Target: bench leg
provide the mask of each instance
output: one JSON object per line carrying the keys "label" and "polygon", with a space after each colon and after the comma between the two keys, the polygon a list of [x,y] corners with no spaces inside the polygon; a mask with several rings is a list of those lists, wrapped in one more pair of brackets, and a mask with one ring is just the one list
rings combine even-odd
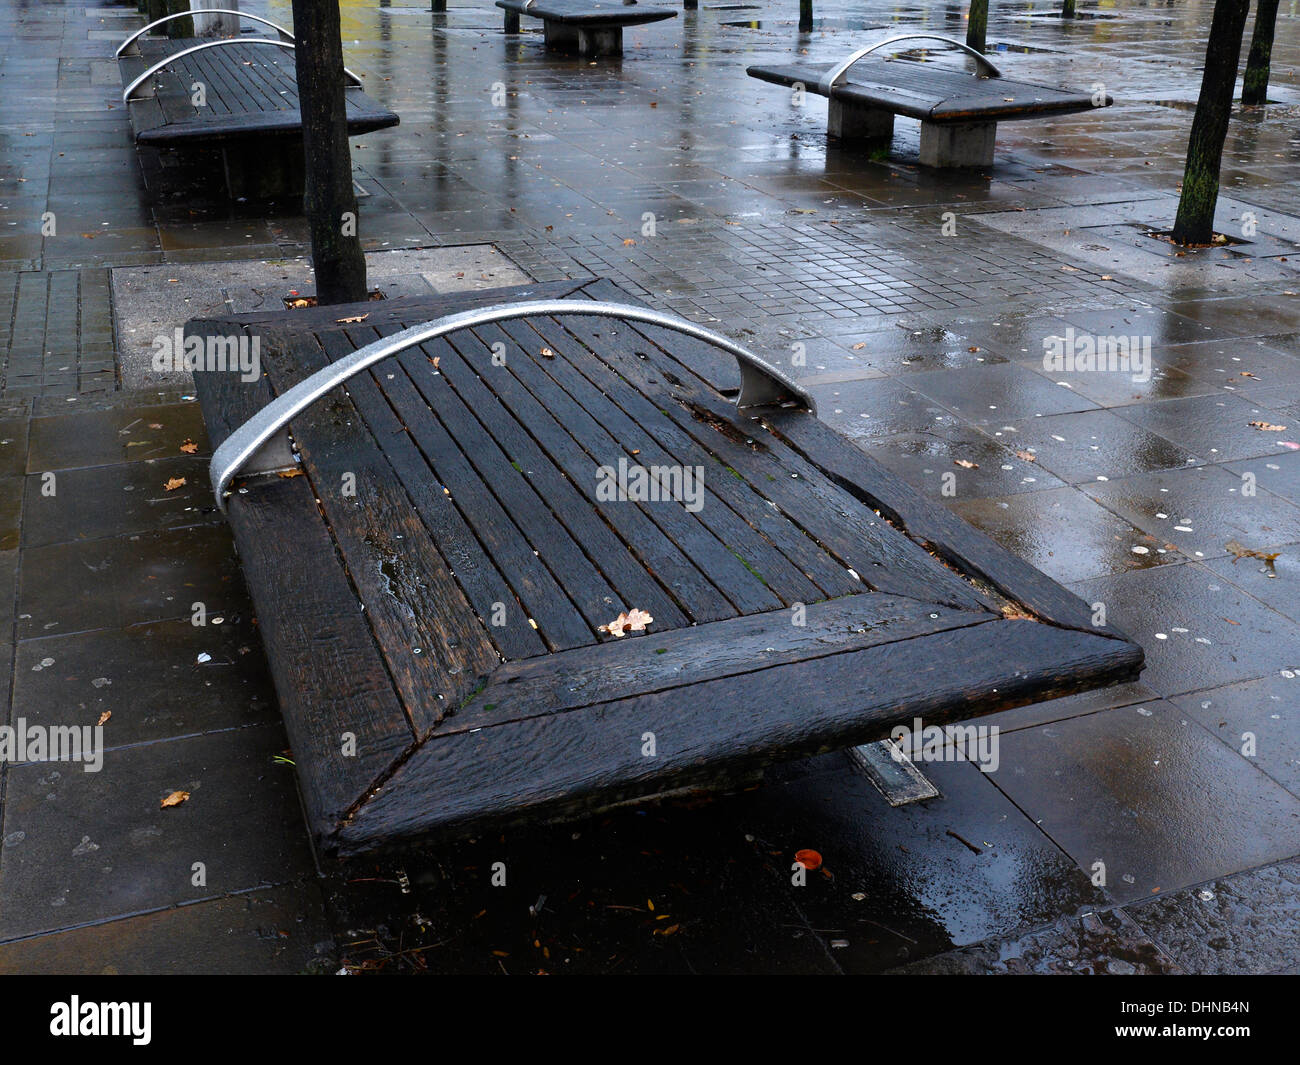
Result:
{"label": "bench leg", "polygon": [[828,134],[832,137],[848,141],[860,141],[889,142],[893,137],[894,116],[891,112],[846,102],[831,98],[828,108]]}
{"label": "bench leg", "polygon": [[222,148],[222,152],[227,188],[232,199],[261,199],[303,195],[305,180],[305,164],[302,140],[294,138],[277,138],[271,141],[236,142]]}
{"label": "bench leg", "polygon": [[506,10],[504,14],[504,33],[509,34],[520,34],[520,15],[518,12]]}
{"label": "bench leg", "polygon": [[622,27],[603,27],[594,29],[578,29],[578,54],[584,56],[622,56]]}
{"label": "bench leg", "polygon": [[996,122],[970,123],[932,123],[923,121],[921,125],[920,160],[923,165],[935,167],[986,167],[993,165]]}
{"label": "bench leg", "polygon": [[430,11],[436,13],[445,13],[447,10],[447,0],[431,0],[431,4]]}
{"label": "bench leg", "polygon": [[545,45],[551,50],[571,53],[575,52],[581,56],[617,56],[622,54],[622,27],[581,28],[548,20],[544,22]]}

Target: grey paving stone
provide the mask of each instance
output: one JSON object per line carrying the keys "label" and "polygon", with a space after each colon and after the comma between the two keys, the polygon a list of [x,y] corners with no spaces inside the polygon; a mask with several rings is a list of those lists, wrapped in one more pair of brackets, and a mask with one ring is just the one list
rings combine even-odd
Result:
{"label": "grey paving stone", "polygon": [[992,780],[1091,876],[1104,872],[1106,891],[1122,904],[1176,890],[1229,871],[1233,872],[1300,854],[1300,800],[1218,741],[1201,724],[1167,703],[1151,702],[1078,717],[1012,733],[1001,739],[1001,766]]}
{"label": "grey paving stone", "polygon": [[[139,913],[252,888],[281,884],[310,873],[310,862],[290,767],[271,761],[285,746],[283,732],[277,726],[243,729],[107,751],[100,772],[86,772],[76,764],[43,762],[9,767],[2,834],[6,842],[0,861],[0,939],[11,939]],[[190,799],[172,808],[160,809],[161,800],[178,790],[189,791]],[[201,871],[206,884],[195,883]]]}
{"label": "grey paving stone", "polygon": [[160,975],[321,974],[336,971],[335,947],[316,885],[305,881],[209,901],[183,905],[138,916],[0,944],[0,975]]}
{"label": "grey paving stone", "polygon": [[1253,678],[1294,665],[1300,633],[1295,623],[1272,610],[1198,563],[1151,568],[1078,582],[1069,587],[1090,603],[1104,603],[1108,619],[1139,642],[1147,653],[1143,682],[1164,695],[1174,695]]}
{"label": "grey paving stone", "polygon": [[1258,974],[1295,969],[1300,953],[1300,862],[1289,861],[1213,880],[1204,884],[1127,908],[1127,914],[1189,974]]}

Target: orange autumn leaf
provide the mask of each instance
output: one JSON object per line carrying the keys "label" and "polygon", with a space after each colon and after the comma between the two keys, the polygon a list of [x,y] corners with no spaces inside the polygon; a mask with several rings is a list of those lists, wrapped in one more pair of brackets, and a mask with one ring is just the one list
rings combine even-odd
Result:
{"label": "orange autumn leaf", "polygon": [[653,622],[653,617],[647,612],[635,608],[628,612],[622,613],[612,622],[607,625],[600,626],[600,631],[606,632],[620,638],[628,631],[644,631],[649,624]]}
{"label": "orange autumn leaf", "polygon": [[101,726],[107,723],[112,718],[112,711],[104,711],[100,716],[96,725]]}
{"label": "orange autumn leaf", "polygon": [[195,454],[198,450],[198,445],[188,438],[178,447],[182,452],[188,454]]}
{"label": "orange autumn leaf", "polygon": [[188,800],[191,794],[187,791],[177,789],[160,801],[160,808],[166,808],[178,806]]}
{"label": "orange autumn leaf", "polygon": [[183,486],[187,483],[187,479],[183,477],[174,477],[169,479],[163,486],[165,491],[173,491]]}
{"label": "orange autumn leaf", "polygon": [[795,853],[795,861],[801,865],[808,871],[814,871],[821,867],[822,861],[822,857],[819,852],[811,849],[801,849]]}

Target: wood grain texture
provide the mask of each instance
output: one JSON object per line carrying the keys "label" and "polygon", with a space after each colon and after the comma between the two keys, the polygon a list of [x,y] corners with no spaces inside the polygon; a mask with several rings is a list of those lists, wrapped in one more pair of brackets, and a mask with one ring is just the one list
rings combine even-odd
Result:
{"label": "wood grain texture", "polygon": [[[1142,659],[1138,648],[1029,621],[990,620],[974,626],[652,694],[429,740],[338,831],[337,846],[344,853],[411,838],[458,834],[571,815],[604,804],[678,788],[707,785],[714,775],[783,758],[810,755],[882,739],[894,724],[920,719],[934,726],[1135,677]],[[646,733],[655,734],[655,757],[643,755]]]}

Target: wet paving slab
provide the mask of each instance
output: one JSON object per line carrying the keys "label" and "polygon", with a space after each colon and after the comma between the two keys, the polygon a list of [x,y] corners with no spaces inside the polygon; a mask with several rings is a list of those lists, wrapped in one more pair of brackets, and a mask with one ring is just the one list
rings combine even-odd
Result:
{"label": "wet paving slab", "polygon": [[1147,937],[1141,926],[1120,909],[1061,919],[1045,929],[1037,929],[1018,936],[997,939],[937,955],[890,971],[891,975],[1167,975],[1183,972],[1171,955]]}
{"label": "wet paving slab", "polygon": [[[196,293],[254,304],[257,270],[304,255],[308,238],[299,202],[229,204],[201,165],[166,172],[161,196],[146,190],[119,98],[112,47],[139,20],[131,10],[0,6],[5,77],[25,86],[0,104],[0,320],[7,320],[0,415],[0,600],[18,604],[0,665],[13,673],[11,715],[105,723],[105,771],[43,785],[39,766],[0,767],[4,835],[94,826],[71,840],[25,837],[0,852],[0,970],[555,972],[941,971],[1066,972],[1274,971],[1288,967],[1290,894],[1266,864],[1295,855],[1296,741],[1285,672],[1300,671],[1295,579],[1297,312],[1294,43],[1278,37],[1274,90],[1281,104],[1233,111],[1219,224],[1237,234],[1252,213],[1261,230],[1249,247],[1182,256],[1145,234],[1171,221],[1210,4],[1062,24],[1020,4],[994,11],[992,38],[1002,66],[1029,81],[1108,84],[1121,102],[1105,114],[1002,125],[994,168],[942,175],[919,167],[916,124],[900,120],[888,158],[827,143],[823,100],[800,107],[744,75],[744,65],[805,51],[814,62],[842,57],[878,27],[964,29],[960,13],[920,3],[880,12],[821,3],[816,33],[799,35],[788,12],[706,10],[630,34],[626,57],[586,64],[547,55],[537,33],[507,41],[492,11],[345,8],[347,58],[403,125],[353,141],[363,244],[372,251],[482,244],[537,280],[599,273],[645,299],[733,335],[809,383],[825,418],[916,487],[1079,591],[1147,647],[1149,666],[1140,683],[996,714],[1006,740],[1003,766],[989,776],[967,763],[922,764],[943,797],[894,810],[838,754],[776,772],[761,789],[713,802],[672,804],[363,863],[314,879],[251,611],[229,543],[207,502],[202,425],[192,402],[91,402],[123,386],[189,386],[151,378],[140,354]],[[1042,362],[1048,341],[1067,332],[1150,342],[1151,374],[1056,372]],[[169,773],[202,783],[179,808],[156,809]],[[58,892],[78,863],[99,856],[98,891]],[[810,846],[825,860],[801,888],[791,883],[792,853]],[[194,846],[217,854],[207,890],[191,885]],[[1243,901],[1205,918],[1204,884]],[[1093,851],[1110,853],[1106,889],[1091,884]],[[1225,547],[1231,541],[1280,553],[1273,566]],[[256,10],[284,23],[289,4],[273,0]],[[1263,936],[1268,914],[1277,914],[1280,947]],[[161,293],[131,288],[153,268]],[[45,210],[56,211],[57,234],[40,232]]]}
{"label": "wet paving slab", "polygon": [[953,509],[965,520],[979,528],[1058,581],[1067,583],[1184,560],[1183,555],[1166,550],[1163,544],[1071,487],[1063,486],[1008,496],[956,502]]}
{"label": "wet paving slab", "polygon": [[[286,881],[288,870],[302,869],[308,860],[291,767],[273,761],[287,745],[278,723],[269,726],[220,732],[106,752],[102,770],[87,772],[75,764],[35,763],[11,766],[6,773],[4,847],[0,873],[0,940],[119,918]],[[178,790],[191,796],[181,804],[162,809],[161,802]]]}
{"label": "wet paving slab", "polygon": [[334,941],[317,885],[311,879],[270,889],[256,890],[50,934],[0,944],[0,974],[117,975],[158,975],[321,974],[336,971]]}
{"label": "wet paving slab", "polygon": [[993,781],[1089,875],[1101,877],[1110,896],[1124,903],[1183,888],[1222,873],[1246,869],[1293,855],[1300,838],[1300,801],[1172,705],[1157,701],[1078,717],[1012,733],[1001,744],[1002,763]]}
{"label": "wet paving slab", "polygon": [[1088,602],[1105,608],[1107,619],[1137,640],[1147,653],[1142,681],[1163,695],[1175,695],[1257,677],[1295,666],[1300,639],[1297,625],[1197,562],[1148,568],[1074,583],[1068,586]]}
{"label": "wet paving slab", "polygon": [[1214,880],[1126,909],[1132,920],[1157,941],[1162,951],[1174,960],[1182,971],[1191,974],[1237,974],[1294,973],[1300,951],[1300,864],[1293,860]]}
{"label": "wet paving slab", "polygon": [[1298,698],[1295,685],[1300,673],[1295,669],[1284,669],[1266,677],[1176,697],[1170,701],[1184,712],[1199,721],[1230,748],[1249,760],[1293,794],[1300,795],[1300,724],[1295,713]]}

